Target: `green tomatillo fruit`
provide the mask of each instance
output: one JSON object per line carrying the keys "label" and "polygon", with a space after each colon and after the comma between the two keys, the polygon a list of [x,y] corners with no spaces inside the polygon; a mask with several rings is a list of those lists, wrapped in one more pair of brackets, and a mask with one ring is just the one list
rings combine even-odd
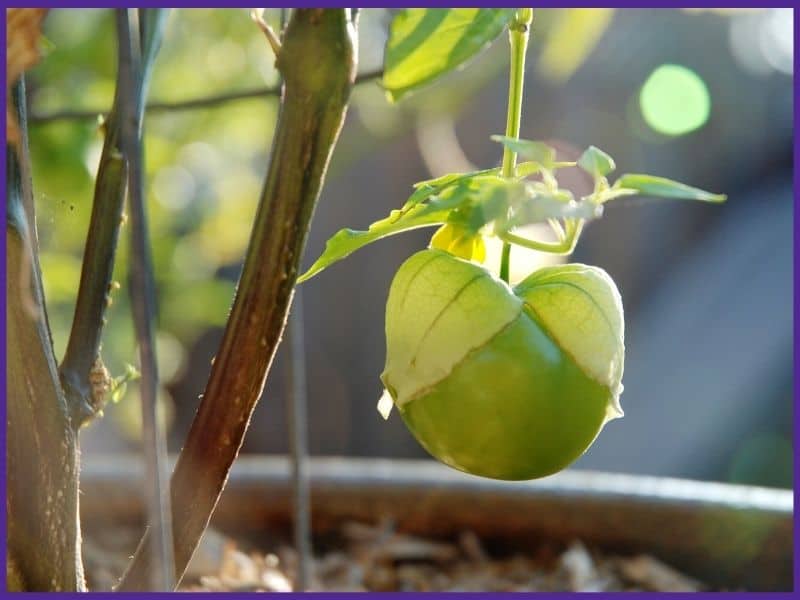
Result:
{"label": "green tomatillo fruit", "polygon": [[623,415],[619,403],[624,356],[624,321],[620,295],[611,278],[601,269],[579,263],[541,268],[512,288],[481,266],[433,248],[413,254],[400,268],[391,285],[386,314],[387,360],[381,379],[409,429],[428,452],[451,467],[476,475],[507,480],[531,479],[555,473],[574,461],[589,447],[607,421]]}

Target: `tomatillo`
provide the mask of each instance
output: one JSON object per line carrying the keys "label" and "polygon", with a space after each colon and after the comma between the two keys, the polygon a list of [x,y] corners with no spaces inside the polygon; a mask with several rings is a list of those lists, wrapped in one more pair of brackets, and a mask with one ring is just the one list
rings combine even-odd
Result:
{"label": "tomatillo", "polygon": [[504,480],[532,479],[555,473],[573,462],[589,447],[607,421],[623,415],[619,403],[624,356],[624,321],[620,294],[610,276],[602,269],[578,263],[541,268],[512,288],[479,265],[432,248],[413,254],[400,268],[391,284],[386,313],[387,360],[381,379],[410,431],[430,454],[454,468],[477,475]]}

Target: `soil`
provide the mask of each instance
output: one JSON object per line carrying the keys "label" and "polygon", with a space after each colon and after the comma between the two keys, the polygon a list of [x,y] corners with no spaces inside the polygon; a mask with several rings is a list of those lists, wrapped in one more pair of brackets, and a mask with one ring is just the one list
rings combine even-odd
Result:
{"label": "soil", "polygon": [[[622,556],[587,547],[578,539],[564,546],[543,542],[534,553],[520,553],[486,544],[471,531],[464,531],[454,540],[427,539],[398,532],[389,519],[375,524],[344,522],[334,534],[315,539],[309,590],[314,591],[675,591],[686,592],[708,590],[707,586],[650,555]],[[208,529],[180,587],[180,591],[292,591],[298,557],[282,535],[232,538]],[[142,529],[114,527],[90,530],[84,534],[84,556],[89,586],[93,590],[110,590],[122,572],[138,541]]]}

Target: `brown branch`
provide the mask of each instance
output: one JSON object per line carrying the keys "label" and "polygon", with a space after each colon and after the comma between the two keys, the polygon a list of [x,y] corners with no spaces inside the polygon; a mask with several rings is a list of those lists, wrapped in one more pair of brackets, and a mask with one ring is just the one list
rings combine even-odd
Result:
{"label": "brown branch", "polygon": [[[84,591],[78,516],[78,462],[77,435],[70,426],[70,418],[65,399],[59,384],[47,319],[38,260],[25,112],[24,84],[21,79],[15,86],[15,107],[11,109],[19,124],[20,139],[15,148],[7,144],[6,252],[7,338],[8,361],[6,369],[7,382],[6,473],[7,563],[10,589],[23,589],[27,591]],[[26,299],[32,297],[36,307],[33,314]]]}
{"label": "brown branch", "polygon": [[[286,82],[269,167],[231,314],[205,392],[171,479],[176,570],[176,581],[180,581],[186,566],[209,521],[242,442],[253,411],[262,392],[266,377],[283,333],[308,229],[330,157],[341,127],[355,76],[354,28],[347,9],[296,9],[287,28],[277,65]],[[144,590],[152,559],[148,544],[142,542],[118,589],[124,591]]]}
{"label": "brown branch", "polygon": [[[146,111],[155,113],[160,112],[191,110],[210,108],[241,100],[260,98],[278,97],[282,91],[278,85],[269,87],[262,87],[208,96],[201,98],[178,101],[158,102],[149,103],[146,107]],[[48,113],[33,113],[29,119],[30,124],[43,124],[65,120],[94,120],[104,114],[104,110],[61,110]],[[356,85],[377,80],[383,76],[383,70],[380,69],[359,74],[354,81]]]}
{"label": "brown branch", "polygon": [[120,146],[123,126],[127,128],[136,115],[136,89],[131,86],[133,62],[130,33],[118,16],[117,21],[118,40],[117,77],[114,101],[108,123],[95,186],[93,201],[72,325],[65,352],[59,371],[61,381],[73,418],[73,424],[76,429],[92,418],[102,407],[93,396],[89,375],[99,355],[120,229],[122,223],[128,175],[128,162]]}

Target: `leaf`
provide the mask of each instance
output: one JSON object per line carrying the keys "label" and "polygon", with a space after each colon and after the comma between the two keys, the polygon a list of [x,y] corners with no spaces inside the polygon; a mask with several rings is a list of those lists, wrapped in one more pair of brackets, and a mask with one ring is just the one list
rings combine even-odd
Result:
{"label": "leaf", "polygon": [[549,170],[555,167],[556,150],[543,142],[518,139],[513,138],[502,135],[492,135],[491,139],[502,144],[510,150],[520,155],[521,157],[540,164],[544,168]]}
{"label": "leaf", "polygon": [[464,180],[480,176],[489,175],[496,175],[500,173],[501,169],[500,167],[493,168],[466,173],[451,173],[432,179],[419,182],[413,185],[414,189],[427,186],[436,188],[440,188],[457,183]]}
{"label": "leaf", "polygon": [[127,390],[127,386],[128,382],[139,379],[141,375],[139,371],[131,364],[126,364],[125,371],[122,375],[112,378],[110,389],[110,399],[112,403],[118,403],[125,394]]}
{"label": "leaf", "polygon": [[667,198],[694,200],[717,203],[724,202],[728,197],[723,194],[715,194],[666,178],[642,174],[624,174],[616,181],[613,188],[629,188],[645,195]]}
{"label": "leaf", "polygon": [[374,223],[365,231],[355,230],[347,228],[341,230],[329,239],[322,254],[305,273],[296,279],[298,284],[304,282],[334,263],[345,258],[355,251],[368,244],[385,237],[418,228],[445,223],[452,209],[460,205],[466,198],[462,195],[451,195],[447,200],[436,197],[426,203],[419,203],[406,210],[393,210],[388,217]]}
{"label": "leaf", "polygon": [[589,201],[597,204],[601,204],[620,197],[635,195],[639,193],[637,190],[628,188],[618,187],[617,186],[605,189],[587,196],[582,197],[582,200]]}
{"label": "leaf", "polygon": [[423,202],[432,196],[442,192],[449,187],[459,184],[467,184],[471,181],[478,178],[492,175],[497,176],[501,171],[500,167],[466,173],[455,173],[447,174],[437,178],[420,182],[414,184],[415,191],[412,195],[406,202],[402,209],[406,209],[416,204]]}
{"label": "leaf", "polygon": [[433,196],[426,201],[411,205],[407,202],[403,209],[392,211],[388,217],[374,223],[365,231],[342,229],[329,239],[322,254],[305,273],[298,278],[297,284],[304,282],[334,263],[347,257],[353,252],[370,243],[388,236],[423,227],[453,222],[475,233],[483,226],[503,213],[504,209],[511,204],[516,195],[522,193],[522,184],[513,180],[508,180],[494,176],[476,177],[447,188],[438,195]]}
{"label": "leaf", "polygon": [[[413,185],[414,189],[429,188],[434,188],[439,191],[448,186],[452,185],[472,179],[491,175],[500,176],[503,167],[492,168],[465,173],[452,173],[441,176],[437,178],[422,181]],[[515,177],[522,178],[541,172],[542,165],[538,162],[529,161],[518,163],[515,170]],[[553,169],[568,167],[573,167],[577,164],[573,162],[555,162],[552,166]]]}
{"label": "leaf", "polygon": [[392,21],[384,62],[383,85],[390,101],[395,102],[410,92],[431,82],[465,63],[499,35],[514,14],[514,9],[438,8],[408,8],[400,11]]}
{"label": "leaf", "polygon": [[575,201],[567,190],[558,190],[556,194],[540,193],[535,193],[519,205],[514,207],[514,212],[509,222],[512,227],[516,227],[534,223],[545,222],[550,219],[578,219],[589,220],[601,217],[603,210],[602,206],[586,199]]}
{"label": "leaf", "polygon": [[616,166],[614,159],[609,155],[595,146],[591,146],[584,151],[578,161],[577,165],[596,179],[602,177],[615,170]]}
{"label": "leaf", "polygon": [[11,88],[25,71],[39,60],[39,44],[41,35],[40,26],[49,9],[43,8],[8,8],[7,13],[7,51],[6,55],[7,71],[7,142],[14,144],[19,143],[20,131],[12,110]]}

